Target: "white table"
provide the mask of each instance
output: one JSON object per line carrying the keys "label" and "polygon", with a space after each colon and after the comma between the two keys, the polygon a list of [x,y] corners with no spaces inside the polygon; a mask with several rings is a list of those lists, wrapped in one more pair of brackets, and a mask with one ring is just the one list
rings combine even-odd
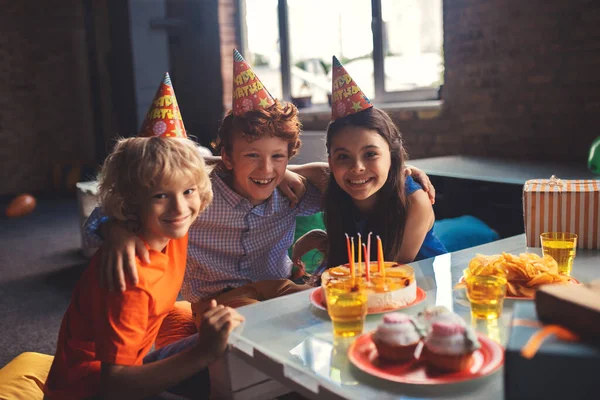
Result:
{"label": "white table", "polygon": [[[333,345],[331,322],[326,313],[312,306],[309,301],[309,292],[303,292],[237,309],[247,319],[241,331],[232,333],[230,341],[235,353],[259,370],[293,390],[313,399],[331,399],[339,398],[356,399],[439,398],[449,397],[464,399],[504,399],[502,368],[491,375],[477,380],[451,385],[414,386],[390,382],[365,374],[350,364],[346,356],[344,345]],[[428,293],[424,303],[402,311],[414,315],[426,305],[445,305],[470,321],[470,307],[463,290],[452,290],[474,254],[497,254],[503,251],[517,254],[527,251],[541,253],[541,249],[526,249],[524,234],[502,240],[410,264],[415,270],[418,285]],[[573,269],[573,276],[583,283],[600,277],[600,250],[578,250]],[[475,324],[477,330],[506,344],[513,305],[519,300],[506,300],[501,318],[494,324],[486,324],[481,321]],[[367,316],[365,331],[373,330],[381,319],[380,315]]]}

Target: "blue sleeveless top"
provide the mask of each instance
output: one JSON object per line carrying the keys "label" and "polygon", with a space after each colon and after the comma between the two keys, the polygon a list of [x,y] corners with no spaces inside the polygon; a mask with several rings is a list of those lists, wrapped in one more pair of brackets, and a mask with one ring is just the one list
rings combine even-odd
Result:
{"label": "blue sleeveless top", "polygon": [[[422,245],[413,262],[447,253],[446,249],[439,239],[433,234],[433,227],[427,232]],[[410,176],[408,176],[405,181],[405,193],[407,197],[416,191],[423,188]],[[362,219],[362,220],[355,222],[357,232],[360,232],[363,238],[367,237],[368,232],[367,229],[367,219]]]}

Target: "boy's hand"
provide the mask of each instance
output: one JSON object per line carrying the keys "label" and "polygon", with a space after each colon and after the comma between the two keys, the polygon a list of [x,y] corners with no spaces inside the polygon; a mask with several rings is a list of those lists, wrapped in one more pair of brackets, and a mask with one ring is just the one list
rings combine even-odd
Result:
{"label": "boy's hand", "polygon": [[198,344],[196,349],[200,356],[208,356],[214,360],[220,357],[226,351],[229,334],[244,321],[244,317],[239,314],[235,309],[221,305],[217,305],[216,300],[212,299],[209,308],[204,314],[200,323]]}
{"label": "boy's hand", "polygon": [[286,169],[283,180],[278,187],[284,196],[290,200],[290,207],[292,208],[296,206],[298,202],[302,199],[307,189],[306,182],[308,181],[304,177],[296,173]]}
{"label": "boy's hand", "polygon": [[126,287],[125,277],[125,273],[134,285],[138,283],[138,276],[135,258],[136,254],[145,263],[149,263],[149,253],[141,239],[134,234],[115,222],[107,222],[107,227],[103,229],[106,232],[100,264],[98,269],[100,285],[102,288],[106,288],[110,291],[124,291]]}
{"label": "boy's hand", "polygon": [[404,170],[405,176],[412,176],[415,181],[419,183],[427,194],[432,205],[435,204],[435,189],[429,178],[426,173],[418,168],[409,165],[405,165],[405,169]]}

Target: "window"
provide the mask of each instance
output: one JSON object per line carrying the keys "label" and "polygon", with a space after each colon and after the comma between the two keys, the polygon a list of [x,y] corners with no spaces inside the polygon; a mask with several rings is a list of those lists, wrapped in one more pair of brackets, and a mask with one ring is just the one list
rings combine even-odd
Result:
{"label": "window", "polygon": [[437,99],[439,86],[443,83],[442,20],[442,0],[242,0],[240,4],[242,17],[240,23],[243,41],[243,55],[249,61],[264,84],[275,97],[299,102],[303,105],[327,103],[331,88],[331,56],[336,55],[368,97],[378,103]]}

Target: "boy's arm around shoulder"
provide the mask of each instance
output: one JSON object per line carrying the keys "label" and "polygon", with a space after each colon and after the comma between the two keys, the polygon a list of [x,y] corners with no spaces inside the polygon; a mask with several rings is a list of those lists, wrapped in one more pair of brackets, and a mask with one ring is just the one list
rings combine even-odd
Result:
{"label": "boy's arm around shoulder", "polygon": [[329,165],[324,162],[314,162],[310,163],[296,165],[288,165],[289,170],[298,174],[304,177],[314,186],[323,194],[327,186],[330,171],[329,170]]}
{"label": "boy's arm around shoulder", "polygon": [[142,241],[138,237],[116,221],[109,219],[97,206],[83,224],[84,240],[89,247],[102,247],[101,259],[98,270],[100,286],[105,287],[112,291],[125,289],[126,283],[125,274],[133,284],[137,283],[138,277],[135,259],[136,253],[145,263],[149,263],[149,254]]}

